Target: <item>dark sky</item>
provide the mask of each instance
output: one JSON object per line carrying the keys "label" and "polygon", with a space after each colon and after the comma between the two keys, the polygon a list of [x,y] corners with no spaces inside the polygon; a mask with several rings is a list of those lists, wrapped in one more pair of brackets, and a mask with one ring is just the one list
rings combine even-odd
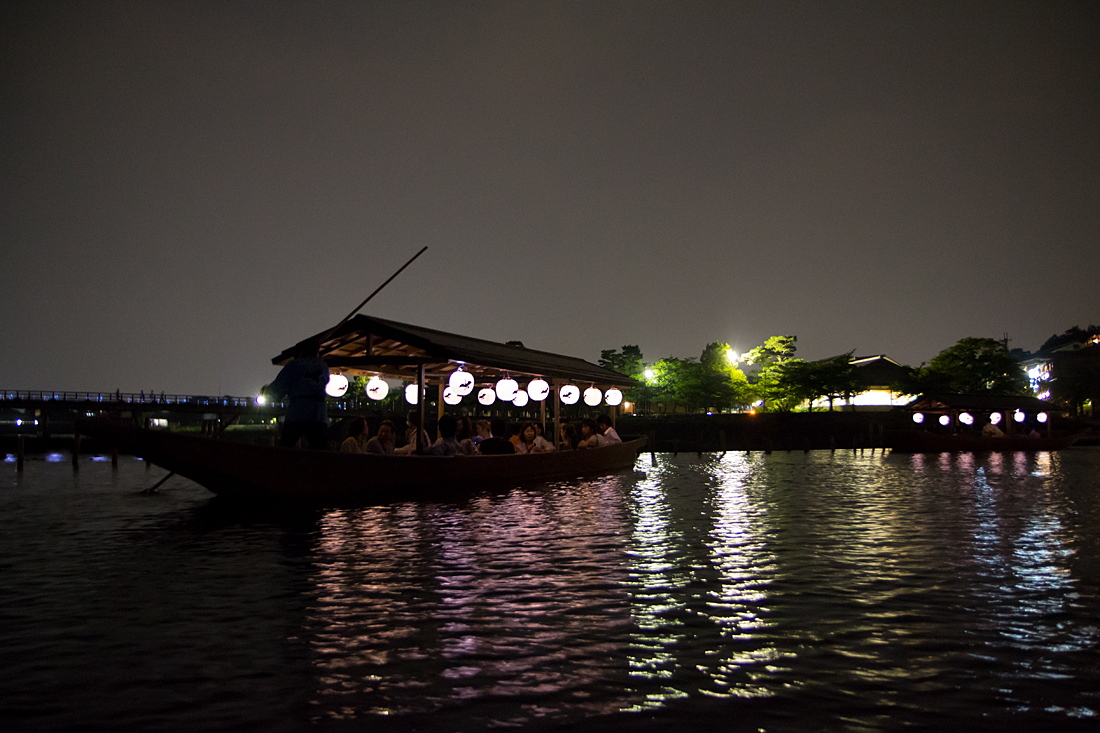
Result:
{"label": "dark sky", "polygon": [[7,2],[0,14],[0,388],[251,394],[277,373],[269,358],[297,340],[335,324],[423,245],[430,249],[365,309],[371,315],[597,360],[601,349],[638,343],[647,359],[696,356],[716,339],[743,351],[776,334],[796,334],[801,358],[883,353],[914,366],[965,336],[1011,337],[1011,346],[1034,350],[1053,333],[1100,320],[1100,3],[1092,2],[446,2]]}

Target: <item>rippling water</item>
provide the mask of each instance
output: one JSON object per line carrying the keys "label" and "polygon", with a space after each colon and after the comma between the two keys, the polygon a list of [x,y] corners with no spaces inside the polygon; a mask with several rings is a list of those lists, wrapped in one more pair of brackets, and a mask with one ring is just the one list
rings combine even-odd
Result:
{"label": "rippling water", "polygon": [[737,730],[877,730],[903,727],[1088,728],[1100,724],[1100,450],[1078,449],[1055,454],[870,455],[839,452],[658,456],[656,467],[644,455],[633,472],[601,479],[474,495],[449,503],[411,503],[351,510],[276,512],[227,506],[187,480],[171,478],[155,496],[140,494],[165,474],[138,461],[84,461],[74,473],[65,455],[29,462],[21,476],[5,462],[0,492],[0,728],[7,730],[142,728],[477,730],[488,727],[654,729],[675,721],[694,728]]}

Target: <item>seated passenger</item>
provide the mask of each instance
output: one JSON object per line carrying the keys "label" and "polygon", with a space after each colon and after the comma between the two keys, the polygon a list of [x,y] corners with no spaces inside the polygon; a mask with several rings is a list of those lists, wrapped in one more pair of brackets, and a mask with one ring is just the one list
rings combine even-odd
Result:
{"label": "seated passenger", "polygon": [[517,448],[517,452],[523,454],[552,452],[557,449],[543,437],[536,434],[536,430],[534,424],[528,423],[522,429],[520,434],[521,440]]}
{"label": "seated passenger", "polygon": [[458,427],[455,437],[461,449],[460,452],[463,455],[474,455],[476,452],[476,447],[473,440],[474,437],[472,423],[468,416],[463,415],[457,418],[458,422]]}
{"label": "seated passenger", "polygon": [[559,450],[571,450],[576,448],[578,441],[576,429],[571,423],[563,422],[559,429]]}
{"label": "seated passenger", "polygon": [[622,440],[613,426],[610,417],[605,414],[601,414],[597,419],[597,425],[600,432],[598,443],[601,445],[612,445],[622,443]]}
{"label": "seated passenger", "polygon": [[437,424],[439,435],[436,441],[427,452],[431,455],[442,456],[453,456],[463,452],[456,438],[458,422],[453,415],[445,414],[440,417]]}
{"label": "seated passenger", "polygon": [[361,418],[356,418],[351,421],[348,430],[348,436],[341,445],[340,451],[347,453],[365,453],[369,435],[369,429],[365,419]]}
{"label": "seated passenger", "polygon": [[596,422],[589,418],[582,419],[581,432],[581,436],[576,447],[579,449],[598,447],[600,434]]}
{"label": "seated passenger", "polygon": [[509,440],[518,451],[518,446],[521,440],[520,435],[521,425],[520,423],[516,423],[511,426],[511,433]]}
{"label": "seated passenger", "polygon": [[998,437],[996,438],[1004,437],[1004,432],[998,427],[992,423],[987,423],[982,429],[981,433],[983,437]]}
{"label": "seated passenger", "polygon": [[370,439],[366,445],[366,452],[374,454],[387,455],[391,455],[395,453],[394,442],[394,429],[393,422],[388,419],[384,419],[380,424],[377,436]]}
{"label": "seated passenger", "polygon": [[406,444],[400,448],[396,449],[394,453],[400,455],[411,455],[417,453],[418,444],[422,445],[426,448],[430,446],[430,439],[427,433],[420,425],[419,415],[418,411],[409,411],[407,418],[408,427],[406,433]]}
{"label": "seated passenger", "polygon": [[505,421],[500,418],[494,418],[490,423],[491,437],[482,440],[479,446],[480,455],[489,455],[512,454],[516,452],[513,444],[508,440],[501,437],[506,428]]}
{"label": "seated passenger", "polygon": [[492,434],[489,420],[482,419],[477,422],[476,427],[476,434],[472,439],[476,450],[482,441],[491,437]]}

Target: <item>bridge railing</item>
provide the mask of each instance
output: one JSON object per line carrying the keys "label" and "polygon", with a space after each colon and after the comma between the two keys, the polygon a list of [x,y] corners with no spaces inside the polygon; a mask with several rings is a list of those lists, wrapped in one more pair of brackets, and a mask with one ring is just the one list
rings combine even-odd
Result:
{"label": "bridge railing", "polygon": [[143,393],[64,391],[22,390],[2,390],[0,394],[0,402],[27,401],[40,401],[66,403],[101,403],[107,405],[148,405],[152,406],[193,405],[240,407],[257,406],[256,397],[190,395]]}

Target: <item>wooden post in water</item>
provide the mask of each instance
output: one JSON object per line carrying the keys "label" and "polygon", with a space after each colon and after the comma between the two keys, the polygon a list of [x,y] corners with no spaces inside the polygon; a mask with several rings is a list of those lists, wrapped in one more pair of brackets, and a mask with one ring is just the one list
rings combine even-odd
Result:
{"label": "wooden post in water", "polygon": [[727,451],[726,442],[726,435],[724,429],[719,429],[719,449],[723,454]]}
{"label": "wooden post in water", "polygon": [[651,465],[655,467],[656,465],[655,449],[656,441],[656,434],[655,430],[650,430],[648,438],[651,456]]}
{"label": "wooden post in water", "polygon": [[17,438],[17,471],[22,472],[24,468],[25,444],[25,439],[23,435],[19,435]]}
{"label": "wooden post in water", "polygon": [[117,468],[118,464],[118,449],[117,445],[112,445],[111,452],[111,464],[113,468]]}
{"label": "wooden post in water", "polygon": [[72,464],[74,469],[79,468],[79,459],[81,436],[77,431],[73,436],[72,459]]}

